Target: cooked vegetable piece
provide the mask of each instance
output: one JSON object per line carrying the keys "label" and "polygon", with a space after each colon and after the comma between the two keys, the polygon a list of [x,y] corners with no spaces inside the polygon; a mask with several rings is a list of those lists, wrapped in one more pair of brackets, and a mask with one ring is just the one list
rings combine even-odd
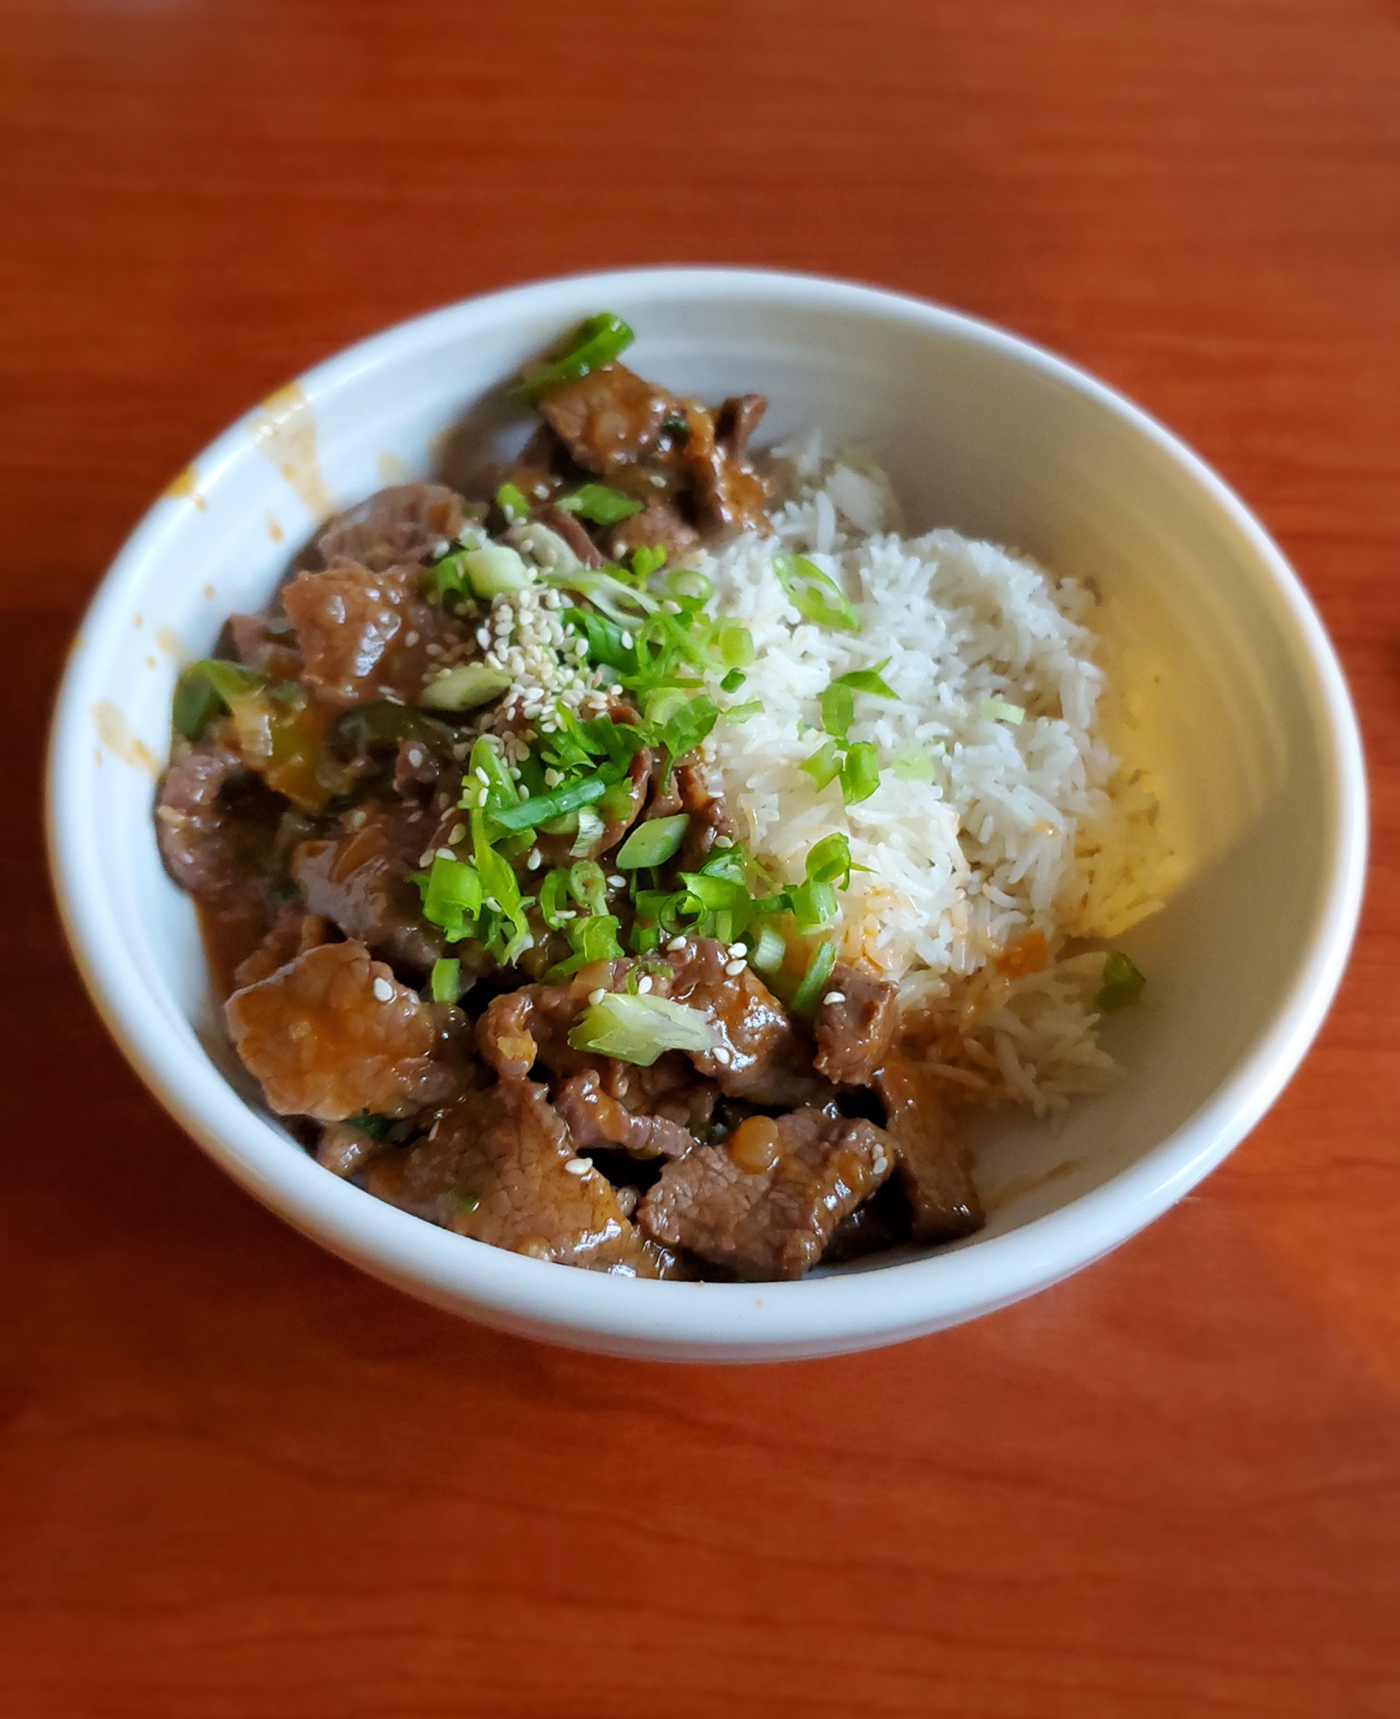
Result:
{"label": "cooked vegetable piece", "polygon": [[1101,987],[1095,999],[1095,1007],[1102,1013],[1113,1012],[1138,1002],[1147,979],[1126,954],[1114,950],[1105,957]]}
{"label": "cooked vegetable piece", "polygon": [[608,993],[587,1008],[567,1037],[573,1048],[613,1057],[648,1068],[666,1051],[686,1051],[707,1055],[719,1041],[703,1012],[658,996]]}
{"label": "cooked vegetable piece", "polygon": [[580,323],[561,356],[522,376],[511,391],[518,397],[533,402],[550,388],[564,382],[584,377],[619,357],[635,338],[632,329],[613,313],[600,313]]}

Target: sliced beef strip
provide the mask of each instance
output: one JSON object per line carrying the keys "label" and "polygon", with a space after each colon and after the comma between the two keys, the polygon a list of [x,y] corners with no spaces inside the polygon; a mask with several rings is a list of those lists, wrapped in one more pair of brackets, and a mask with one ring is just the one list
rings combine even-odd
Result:
{"label": "sliced beef strip", "polygon": [[452,543],[463,528],[464,518],[460,496],[442,485],[411,483],[384,489],[333,518],[316,541],[325,566],[351,561],[376,572],[425,560],[444,542]]}
{"label": "sliced beef strip", "polygon": [[727,397],[715,413],[715,441],[733,457],[745,455],[750,440],[766,412],[768,400],[760,394]]}
{"label": "sliced beef strip", "polygon": [[325,920],[318,915],[309,912],[299,903],[285,903],[279,910],[262,943],[236,966],[233,976],[234,989],[240,989],[265,979],[306,951],[328,940],[329,928]]}
{"label": "sliced beef strip", "polygon": [[605,539],[610,557],[621,562],[637,549],[658,546],[665,549],[669,560],[678,562],[700,543],[701,535],[694,522],[694,512],[687,495],[668,486],[665,491],[654,490],[637,492],[633,498],[642,502],[641,511],[630,516],[615,527],[606,528]]}
{"label": "sliced beef strip", "polygon": [[889,1141],[872,1123],[844,1118],[822,1109],[803,1108],[767,1124],[773,1136],[766,1168],[749,1168],[751,1152],[736,1150],[743,1128],[726,1145],[700,1147],[669,1165],[638,1205],[637,1222],[643,1233],[662,1245],[684,1248],[748,1281],[798,1277],[817,1263],[836,1229],[889,1175],[893,1160]]}
{"label": "sliced beef strip", "polygon": [[443,760],[432,747],[417,739],[406,738],[400,741],[395,758],[393,781],[394,791],[417,804],[423,802],[437,786],[443,770]]}
{"label": "sliced beef strip", "polygon": [[373,1158],[386,1148],[385,1144],[348,1122],[326,1124],[316,1145],[314,1155],[318,1164],[340,1177],[347,1179],[361,1174]]}
{"label": "sliced beef strip", "polygon": [[228,623],[229,637],[239,662],[275,682],[298,680],[302,672],[302,661],[291,626],[283,616],[270,617],[266,615],[233,614]]}
{"label": "sliced beef strip", "polygon": [[[689,433],[680,449],[683,466],[694,487],[697,523],[704,533],[719,534],[754,528],[764,533],[772,529],[765,510],[773,492],[773,485],[755,469],[733,438],[738,426],[737,406],[729,415],[729,436],[720,435],[716,415],[703,407],[692,405],[686,410]],[[753,407],[747,407],[746,417],[753,416]]]}
{"label": "sliced beef strip", "polygon": [[309,949],[265,979],[235,992],[224,1007],[230,1036],[244,1064],[261,1083],[269,1106],[280,1115],[305,1115],[321,1121],[342,1121],[362,1112],[404,1117],[452,1095],[457,1076],[445,1053],[436,1015],[413,991],[397,983],[389,967],[373,960],[363,942],[349,941]]}
{"label": "sliced beef strip", "polygon": [[833,970],[815,1025],[818,1070],[836,1085],[869,1086],[886,1058],[898,1020],[897,989],[893,984],[844,964],[838,964]]}
{"label": "sliced beef strip", "polygon": [[[696,1070],[724,1094],[762,1105],[797,1105],[826,1095],[830,1088],[812,1071],[812,1044],[774,996],[746,965],[733,975],[725,969],[735,964],[726,947],[710,939],[691,939],[678,951],[667,950],[657,958],[669,972],[660,972],[650,963],[653,993],[695,1008],[715,1027],[724,1054],[686,1053]],[[599,1060],[569,1046],[567,1037],[595,989],[621,990],[635,961],[622,959],[591,965],[562,985],[536,984],[493,999],[477,1027],[481,1054],[505,1076],[522,1076],[538,1063],[554,1074],[565,1077],[596,1065]]]}
{"label": "sliced beef strip", "polygon": [[156,815],[159,847],[168,872],[178,885],[206,905],[221,906],[249,895],[267,883],[285,802],[260,782],[232,744],[231,724],[219,723],[197,742],[178,741],[158,789]]}
{"label": "sliced beef strip", "polygon": [[536,1258],[638,1276],[658,1276],[657,1255],[642,1242],[606,1177],[591,1167],[581,1175],[565,1168],[577,1159],[576,1144],[564,1120],[548,1102],[544,1087],[525,1081],[502,1081],[483,1091],[470,1091],[438,1121],[428,1138],[402,1152],[385,1153],[372,1162],[365,1177],[369,1191],[419,1216],[472,1238]]}
{"label": "sliced beef strip", "polygon": [[304,683],[333,703],[350,705],[388,698],[413,703],[439,663],[428,651],[460,644],[462,635],[436,606],[421,594],[422,575],[418,566],[398,565],[379,572],[347,561],[318,572],[302,570],[283,591],[283,602],[304,659]]}
{"label": "sliced beef strip", "polygon": [[560,1086],[554,1100],[580,1147],[617,1146],[639,1158],[681,1157],[696,1145],[695,1137],[683,1123],[648,1109],[637,1113],[607,1090],[606,1074],[594,1067],[569,1076]]}
{"label": "sliced beef strip", "polygon": [[947,1240],[971,1234],[982,1228],[986,1220],[971,1170],[970,1154],[952,1126],[938,1079],[913,1059],[897,1053],[889,1057],[874,1079],[875,1090],[886,1108],[886,1130],[894,1144],[899,1175],[911,1206],[914,1239],[921,1241]]}
{"label": "sliced beef strip", "polygon": [[587,471],[607,478],[623,467],[637,464],[654,449],[666,420],[682,414],[685,408],[673,395],[641,378],[622,364],[612,363],[593,370],[586,376],[555,385],[542,395],[538,408],[573,460]]}
{"label": "sliced beef strip", "polygon": [[331,920],[347,937],[362,939],[375,955],[423,975],[444,952],[442,934],[423,919],[420,893],[410,875],[420,869],[421,854],[433,831],[430,819],[416,805],[401,802],[361,806],[346,813],[335,835],[302,843],[293,853],[290,870],[310,910]]}
{"label": "sliced beef strip", "polygon": [[675,765],[674,780],[681,807],[691,818],[680,856],[681,869],[697,871],[720,840],[732,840],[736,828],[724,800],[715,790],[705,765],[696,753]]}

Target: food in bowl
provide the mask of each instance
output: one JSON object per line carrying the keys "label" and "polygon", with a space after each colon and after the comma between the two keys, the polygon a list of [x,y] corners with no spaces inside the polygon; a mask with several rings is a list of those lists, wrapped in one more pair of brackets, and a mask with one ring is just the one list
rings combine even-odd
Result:
{"label": "food in bowl", "polygon": [[1153,802],[1105,742],[1091,590],[951,530],[901,537],[890,487],[876,467],[806,441],[759,456],[749,446],[766,404],[753,394],[708,407],[639,378],[618,361],[631,331],[599,315],[514,386],[540,422],[508,474],[483,475],[475,499],[435,483],[395,485],[331,520],[262,614],[231,617],[222,653],[182,673],[173,711],[176,740],[155,813],[166,868],[198,902],[233,1045],[267,1098],[331,1172],[445,1228],[543,1259],[635,1275],[771,1279],[902,1245],[958,1239],[983,1223],[959,1109],[1008,1102],[1048,1111],[1101,1084],[1113,1067],[1096,1040],[1098,1015],[1135,999],[1143,978],[1111,941],[1153,909]]}

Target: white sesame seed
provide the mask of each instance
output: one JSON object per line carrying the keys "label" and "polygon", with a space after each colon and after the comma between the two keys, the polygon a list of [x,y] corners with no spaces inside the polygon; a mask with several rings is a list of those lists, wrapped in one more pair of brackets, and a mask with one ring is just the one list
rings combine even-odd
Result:
{"label": "white sesame seed", "polygon": [[746,962],[742,958],[727,962],[724,969],[726,976],[736,977],[744,973]]}
{"label": "white sesame seed", "polygon": [[735,959],[741,959],[747,956],[748,952],[747,946],[742,940],[729,945],[729,952],[731,957]]}
{"label": "white sesame seed", "polygon": [[637,987],[638,994],[646,994],[650,993],[653,987],[653,979],[651,975],[644,975],[639,979]]}
{"label": "white sesame seed", "polygon": [[[622,630],[619,636],[620,642],[624,648],[632,648],[634,641],[633,636],[630,631]],[[586,641],[579,640],[579,644]]]}
{"label": "white sesame seed", "polygon": [[837,1004],[846,1002],[846,997],[844,993],[837,991],[829,991],[825,993],[824,1002],[831,1004]]}
{"label": "white sesame seed", "polygon": [[562,772],[555,768],[546,768],[544,775],[545,782],[548,786],[553,787],[557,786],[562,782],[563,778]]}
{"label": "white sesame seed", "polygon": [[588,1003],[595,1006],[600,1003],[608,993],[604,988],[598,987],[588,993]]}
{"label": "white sesame seed", "polygon": [[592,1169],[592,1165],[587,1159],[575,1157],[565,1163],[564,1168],[566,1172],[577,1177],[582,1177],[588,1175]]}
{"label": "white sesame seed", "polygon": [[889,1168],[889,1163],[888,1158],[882,1154],[876,1157],[872,1165],[872,1173],[876,1176],[883,1176]]}
{"label": "white sesame seed", "polygon": [[616,873],[608,876],[607,881],[610,887],[618,889],[625,888],[627,881],[624,875]]}
{"label": "white sesame seed", "polygon": [[686,944],[686,940],[684,936],[678,935],[672,937],[666,945],[667,950],[671,952],[677,952],[683,950]]}
{"label": "white sesame seed", "polygon": [[714,846],[719,849],[728,849],[734,847],[733,838],[725,835],[716,836]]}
{"label": "white sesame seed", "polygon": [[430,552],[431,558],[440,559],[448,553],[451,546],[448,539],[442,538],[434,543]]}
{"label": "white sesame seed", "polygon": [[726,1045],[718,1045],[713,1052],[714,1060],[722,1065],[730,1065],[732,1061],[732,1053]]}
{"label": "white sesame seed", "polygon": [[466,826],[459,822],[452,825],[447,836],[448,845],[456,845],[464,840],[466,833]]}
{"label": "white sesame seed", "polygon": [[387,980],[382,977],[376,977],[373,982],[372,989],[374,997],[381,1002],[387,1002],[393,999],[394,991],[393,985]]}
{"label": "white sesame seed", "polygon": [[454,860],[456,857],[449,846],[441,846],[436,851],[437,857],[447,860]]}
{"label": "white sesame seed", "polygon": [[527,857],[527,869],[533,872],[539,869],[542,863],[542,855],[538,849],[532,849]]}
{"label": "white sesame seed", "polygon": [[416,630],[410,630],[405,636],[404,644],[410,648],[419,644],[420,636]]}
{"label": "white sesame seed", "polygon": [[541,500],[547,500],[549,496],[549,486],[545,483],[541,482],[533,486],[533,493],[536,499]]}
{"label": "white sesame seed", "polygon": [[480,783],[489,787],[490,779],[484,767],[477,766],[473,772]]}
{"label": "white sesame seed", "polygon": [[489,648],[492,642],[490,630],[487,627],[483,626],[478,628],[475,635],[476,641],[483,650]]}

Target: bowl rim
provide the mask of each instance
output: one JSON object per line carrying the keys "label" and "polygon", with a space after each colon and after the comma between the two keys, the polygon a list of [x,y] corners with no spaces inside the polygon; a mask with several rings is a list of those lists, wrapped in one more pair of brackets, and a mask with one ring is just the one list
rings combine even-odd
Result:
{"label": "bowl rim", "polygon": [[[598,303],[642,295],[660,303],[695,297],[786,303],[920,326],[990,348],[1098,404],[1177,469],[1208,502],[1278,620],[1304,690],[1327,776],[1325,882],[1293,981],[1254,1043],[1203,1105],[1140,1159],[1101,1186],[1009,1232],[956,1244],[932,1255],[838,1276],[753,1285],[655,1282],[556,1268],[438,1229],[326,1173],[240,1097],[212,1062],[164,1034],[160,1004],[123,961],[119,935],[101,908],[101,869],[85,823],[80,778],[92,765],[88,712],[96,695],[97,650],[182,516],[162,495],[125,541],[96,590],[77,632],[55,704],[46,768],[46,824],[50,870],[65,931],[85,986],[106,1026],[141,1079],[179,1124],[244,1188],[330,1251],[429,1301],[502,1327],[585,1347],[698,1360],[829,1353],[893,1342],[1005,1306],[1090,1264],[1154,1220],[1228,1155],[1284,1090],[1320,1027],[1345,969],[1360,910],[1367,851],[1367,786],[1358,724],[1334,649],[1301,582],[1263,526],[1223,479],[1165,426],[1114,389],[1057,355],[985,320],[909,295],[825,276],[762,269],[684,266],[586,272],[532,281],[464,299],[394,325],[334,354],[296,379],[311,405],[351,380],[461,331],[512,314],[573,316],[585,291]],[[249,411],[195,457],[204,492],[252,451]]]}

